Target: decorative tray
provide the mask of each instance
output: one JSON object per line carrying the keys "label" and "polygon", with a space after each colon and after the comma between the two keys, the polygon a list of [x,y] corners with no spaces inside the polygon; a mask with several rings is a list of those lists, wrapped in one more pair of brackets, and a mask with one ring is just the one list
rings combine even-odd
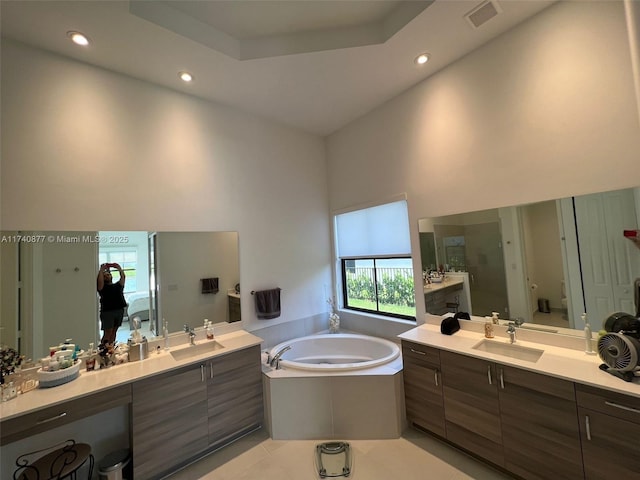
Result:
{"label": "decorative tray", "polygon": [[43,371],[42,369],[38,369],[37,373],[39,382],[39,388],[46,388],[58,386],[70,382],[79,376],[80,367],[82,362],[78,361],[72,366],[64,369],[54,371]]}

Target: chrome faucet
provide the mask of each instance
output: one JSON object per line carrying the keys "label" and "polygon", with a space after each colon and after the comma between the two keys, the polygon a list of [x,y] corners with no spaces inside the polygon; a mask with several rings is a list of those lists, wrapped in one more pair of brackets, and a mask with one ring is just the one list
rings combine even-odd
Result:
{"label": "chrome faucet", "polygon": [[290,345],[287,345],[283,347],[277,352],[275,354],[269,363],[271,367],[275,366],[276,370],[281,368],[280,367],[280,359],[284,353],[292,348]]}
{"label": "chrome faucet", "polygon": [[188,335],[190,345],[195,346],[195,337],[196,335],[194,329],[186,324],[184,326],[184,330]]}
{"label": "chrome faucet", "polygon": [[509,339],[511,344],[517,343],[516,342],[516,324],[512,322],[509,322],[506,332],[509,334]]}

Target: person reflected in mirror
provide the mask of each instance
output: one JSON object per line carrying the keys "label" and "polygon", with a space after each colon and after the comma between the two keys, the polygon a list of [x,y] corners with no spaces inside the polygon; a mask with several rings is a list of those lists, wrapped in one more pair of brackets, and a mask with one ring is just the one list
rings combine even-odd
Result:
{"label": "person reflected in mirror", "polygon": [[[103,331],[103,336],[101,340],[101,345],[108,350],[112,350],[115,344],[117,330],[122,325],[124,314],[124,310],[127,305],[124,295],[125,278],[125,274],[121,266],[117,263],[105,263],[100,266],[97,277],[97,289],[100,299],[100,312],[101,328]],[[119,273],[119,279],[115,284],[112,277],[111,268],[115,268]]]}

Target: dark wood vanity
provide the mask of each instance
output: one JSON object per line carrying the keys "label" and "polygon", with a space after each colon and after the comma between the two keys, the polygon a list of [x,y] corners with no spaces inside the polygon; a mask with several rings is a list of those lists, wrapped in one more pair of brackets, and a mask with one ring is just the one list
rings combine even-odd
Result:
{"label": "dark wood vanity", "polygon": [[[129,418],[129,443],[132,455],[134,478],[145,479],[160,478],[262,426],[263,422],[263,402],[260,339],[247,333],[222,341],[231,348],[177,362],[168,354],[140,362],[112,367],[106,371],[83,373],[68,398],[40,408],[27,407],[23,414],[12,414],[5,407],[0,424],[0,444],[4,446],[107,411],[116,407],[125,407]],[[112,387],[102,388],[87,394],[78,394],[85,384],[87,390],[93,389],[100,375],[104,375],[100,381],[104,382],[110,374],[125,378],[127,368],[131,375],[130,381],[126,381]],[[46,398],[46,390],[39,390],[24,395],[24,401],[38,403],[37,398]],[[64,390],[51,390],[52,397],[65,398]],[[16,403],[6,407],[15,408],[21,405]],[[163,367],[174,362],[175,368]],[[22,396],[11,402],[21,402]],[[158,361],[158,367],[151,364]]]}
{"label": "dark wood vanity", "polygon": [[640,446],[637,441],[640,424],[640,396],[627,395],[491,361],[408,341],[402,339],[406,414],[409,424],[434,434],[481,459],[524,479],[594,479],[636,478],[640,469]]}

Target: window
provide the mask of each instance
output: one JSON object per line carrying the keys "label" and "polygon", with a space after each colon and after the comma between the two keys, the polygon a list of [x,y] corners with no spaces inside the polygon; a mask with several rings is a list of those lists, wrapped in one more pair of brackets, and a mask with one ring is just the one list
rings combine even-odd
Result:
{"label": "window", "polygon": [[415,320],[415,295],[406,200],[335,215],[336,248],[341,270],[340,275],[342,287],[342,308],[375,313],[388,316]]}
{"label": "window", "polygon": [[[129,247],[120,248],[116,247],[106,248],[101,247],[99,253],[99,264],[108,263],[118,263],[122,268],[125,273],[126,277],[124,293],[136,292],[137,288],[136,273],[137,261],[137,249]],[[119,273],[113,269],[112,270],[114,283],[119,281]]]}
{"label": "window", "polygon": [[343,297],[345,308],[382,314],[397,317],[414,319],[416,312],[412,262],[411,258],[394,257],[394,258],[342,259]]}

